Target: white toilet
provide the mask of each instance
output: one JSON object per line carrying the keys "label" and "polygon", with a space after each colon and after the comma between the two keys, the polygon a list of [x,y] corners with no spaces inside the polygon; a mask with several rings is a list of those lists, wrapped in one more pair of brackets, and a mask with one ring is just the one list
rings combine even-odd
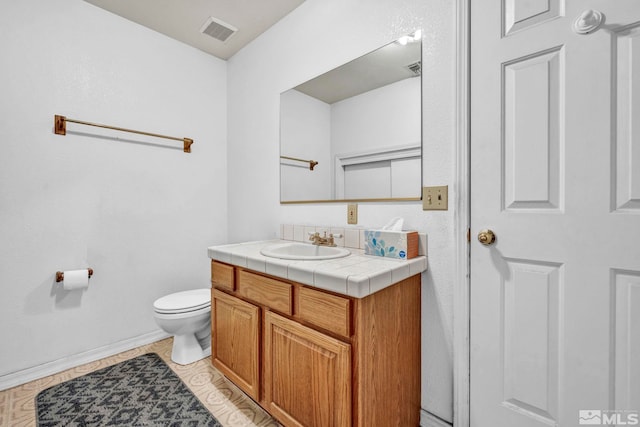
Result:
{"label": "white toilet", "polygon": [[211,290],[207,288],[174,293],[157,299],[154,303],[154,316],[157,324],[165,331],[174,335],[171,359],[178,364],[186,365],[211,355]]}

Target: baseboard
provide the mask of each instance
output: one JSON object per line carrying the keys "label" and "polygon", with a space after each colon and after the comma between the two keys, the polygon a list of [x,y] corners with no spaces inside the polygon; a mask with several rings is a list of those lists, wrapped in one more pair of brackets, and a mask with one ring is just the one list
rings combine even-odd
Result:
{"label": "baseboard", "polygon": [[420,427],[452,427],[452,424],[443,420],[440,418],[428,412],[421,408],[420,417]]}
{"label": "baseboard", "polygon": [[37,366],[0,376],[0,391],[7,389],[38,379],[61,372],[65,370],[85,364],[148,344],[170,337],[171,336],[162,330],[158,330],[153,332],[145,334],[102,347],[60,359]]}

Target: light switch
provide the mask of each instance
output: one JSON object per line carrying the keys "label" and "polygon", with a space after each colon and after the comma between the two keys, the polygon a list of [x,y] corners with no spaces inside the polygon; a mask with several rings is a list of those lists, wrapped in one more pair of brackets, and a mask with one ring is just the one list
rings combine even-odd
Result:
{"label": "light switch", "polygon": [[423,205],[423,210],[448,210],[448,186],[433,186],[431,187],[423,187],[422,197]]}
{"label": "light switch", "polygon": [[357,204],[348,204],[347,223],[350,224],[357,224],[357,217],[358,219],[357,212]]}

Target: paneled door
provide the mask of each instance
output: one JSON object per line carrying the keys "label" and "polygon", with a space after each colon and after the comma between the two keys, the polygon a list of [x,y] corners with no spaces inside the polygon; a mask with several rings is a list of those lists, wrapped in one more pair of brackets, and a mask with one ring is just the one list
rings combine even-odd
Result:
{"label": "paneled door", "polygon": [[577,426],[581,424],[610,424],[612,419],[628,426],[640,409],[640,0],[493,0],[471,2],[471,231],[470,418],[472,427]]}

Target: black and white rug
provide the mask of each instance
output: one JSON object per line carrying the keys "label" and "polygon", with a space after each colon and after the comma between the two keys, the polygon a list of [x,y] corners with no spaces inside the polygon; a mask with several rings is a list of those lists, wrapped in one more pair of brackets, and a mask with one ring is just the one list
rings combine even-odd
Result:
{"label": "black and white rug", "polygon": [[36,397],[37,425],[41,427],[62,426],[169,426],[175,427],[194,426],[222,427],[197,398],[159,356],[153,353],[149,353],[88,374],[78,378],[56,385],[40,392]]}

